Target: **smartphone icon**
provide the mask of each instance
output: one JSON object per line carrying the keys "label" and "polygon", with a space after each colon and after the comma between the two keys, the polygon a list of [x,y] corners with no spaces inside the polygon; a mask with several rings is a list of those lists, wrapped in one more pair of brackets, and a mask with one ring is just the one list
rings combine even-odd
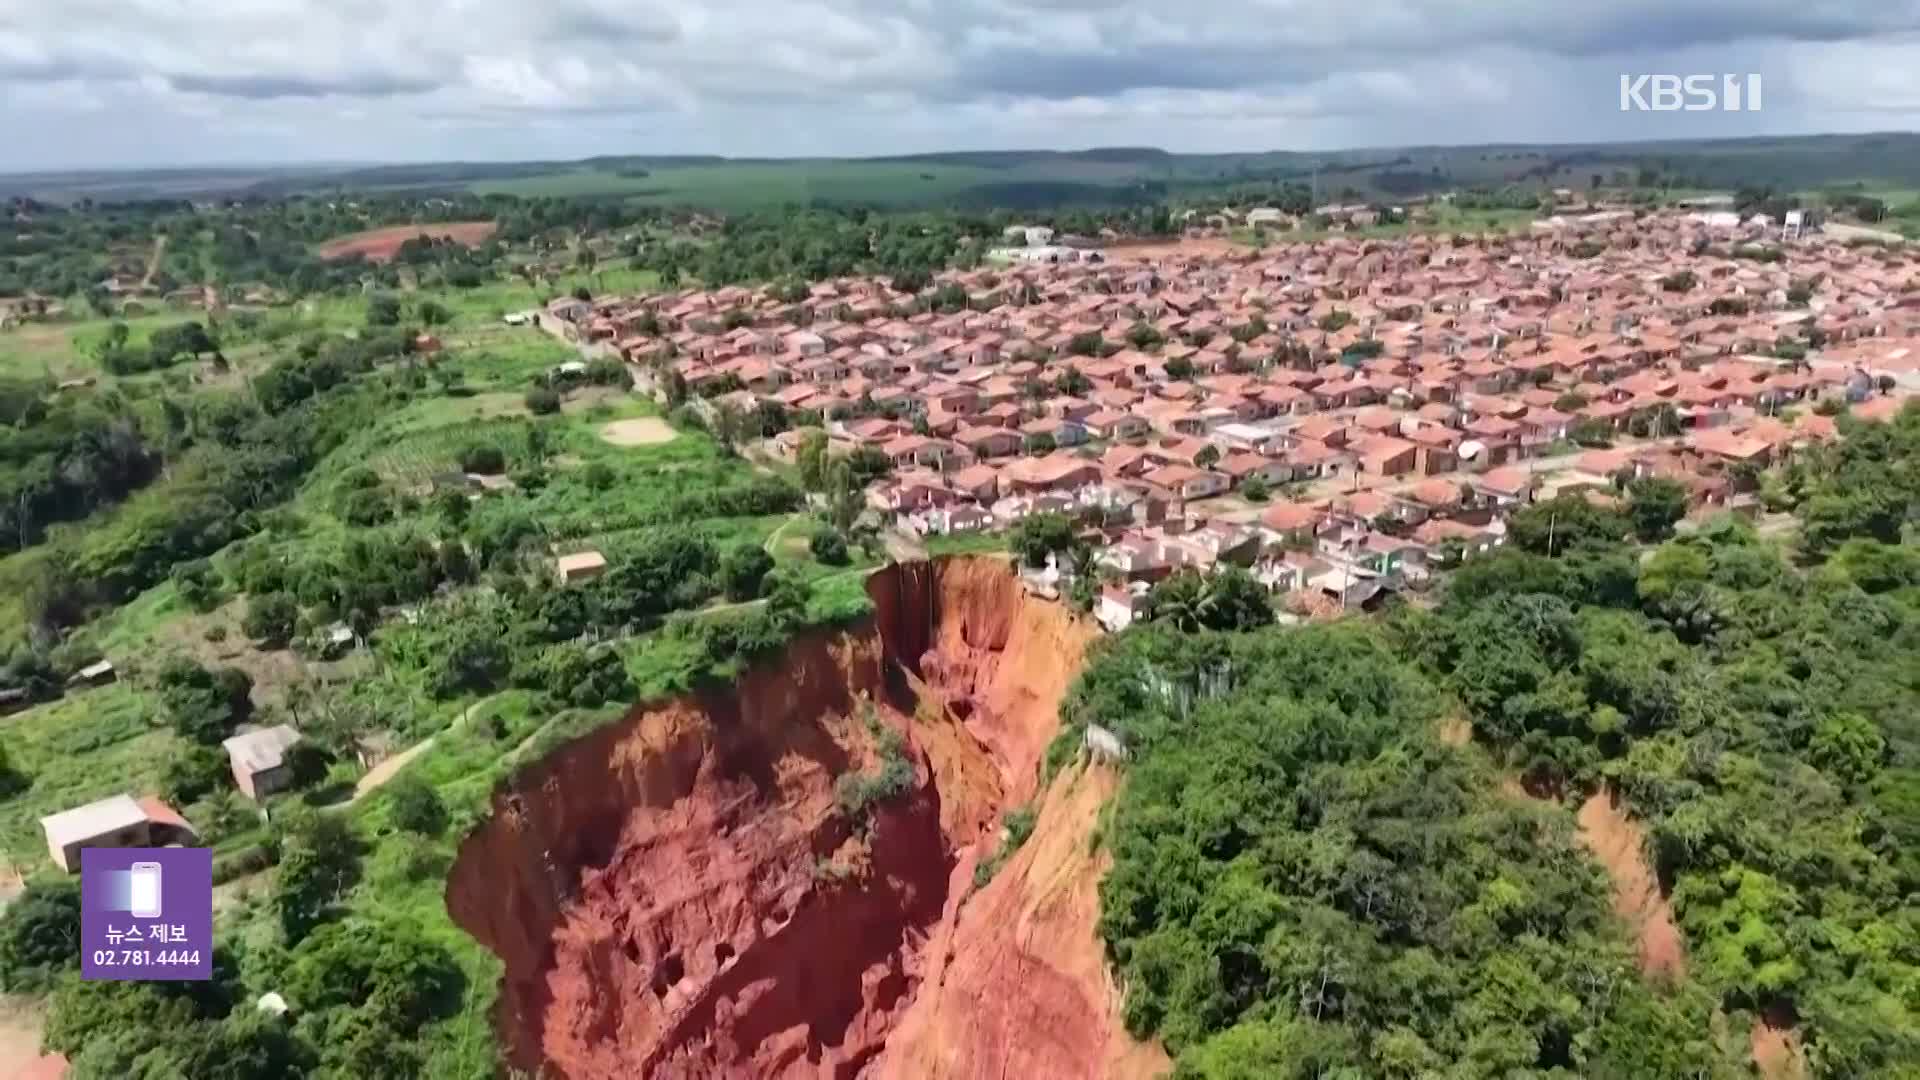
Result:
{"label": "smartphone icon", "polygon": [[130,886],[131,914],[136,918],[158,918],[162,913],[162,865],[157,862],[137,862],[132,864],[129,872]]}

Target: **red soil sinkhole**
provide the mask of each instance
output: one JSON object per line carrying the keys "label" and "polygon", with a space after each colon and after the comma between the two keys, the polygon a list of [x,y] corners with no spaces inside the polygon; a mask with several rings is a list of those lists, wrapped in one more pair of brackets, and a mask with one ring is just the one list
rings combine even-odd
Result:
{"label": "red soil sinkhole", "polygon": [[[1013,864],[970,898],[972,865],[997,843],[999,814],[1036,797],[1037,764],[1056,728],[1058,705],[1094,631],[1059,607],[1028,598],[1006,563],[988,557],[889,566],[869,579],[875,613],[855,628],[798,637],[781,660],[749,671],[734,687],[642,708],[519,771],[495,793],[492,816],[464,841],[446,890],[453,919],[499,956],[505,965],[496,1022],[510,1065],[544,1077],[597,1078],[1048,1075],[1113,1076],[1120,1054],[1147,1064],[1118,1072],[1145,1075],[1165,1058],[1133,1046],[1120,1030],[1093,933],[1098,875],[1105,870],[1082,836],[1049,841],[1073,867],[1032,873]],[[906,792],[878,803],[858,823],[836,805],[836,778],[877,767],[879,724],[902,734],[916,776]],[[989,1002],[994,1013],[1044,1016],[1073,1035],[1071,1047],[1042,1032],[1033,1046],[1006,1046],[952,1002]],[[1008,938],[1042,911],[1060,912],[1037,945]],[[1005,954],[1031,977],[969,965],[969,957]],[[1090,829],[1104,789],[1085,788],[1075,829]]]}

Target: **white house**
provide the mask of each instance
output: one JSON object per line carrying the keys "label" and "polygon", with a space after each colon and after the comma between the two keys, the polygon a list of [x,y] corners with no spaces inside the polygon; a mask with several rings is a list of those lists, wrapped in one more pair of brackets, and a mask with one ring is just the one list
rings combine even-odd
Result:
{"label": "white house", "polygon": [[1145,582],[1134,582],[1126,585],[1108,585],[1102,588],[1093,610],[1096,619],[1107,631],[1116,633],[1131,625],[1144,614],[1148,589]]}

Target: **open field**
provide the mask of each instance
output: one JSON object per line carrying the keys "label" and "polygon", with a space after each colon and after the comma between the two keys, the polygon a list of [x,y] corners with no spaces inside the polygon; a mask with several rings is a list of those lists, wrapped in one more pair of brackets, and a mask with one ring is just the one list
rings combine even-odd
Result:
{"label": "open field", "polygon": [[[1587,189],[1596,181],[1616,187],[1653,179],[1662,186],[1728,189],[1746,184],[1792,190],[1856,182],[1872,188],[1905,189],[1920,170],[1920,136],[1888,134],[1555,145],[1508,144],[1361,148],[1334,151],[1175,154],[1151,148],[935,153],[892,158],[759,160],[611,158],[583,162],[530,163],[477,167],[412,167],[409,181],[459,185],[483,194],[622,196],[649,203],[734,211],[818,202],[898,207],[950,205],[1031,209],[1205,196],[1208,190],[1283,183],[1311,186],[1319,199],[1395,199],[1453,189],[1515,185]],[[372,170],[367,179],[392,179]]]}
{"label": "open field", "polygon": [[146,793],[154,791],[167,758],[183,743],[171,729],[153,724],[159,706],[150,694],[127,682],[75,694],[5,719],[3,729],[10,763],[33,779],[26,791],[0,802],[0,847],[13,866],[30,876],[47,865],[46,841],[38,822],[41,817],[119,792]]}
{"label": "open field", "polygon": [[612,156],[578,160],[262,170],[184,170],[0,175],[0,195],[25,194],[62,202],[83,198],[186,197],[218,193],[272,196],[306,192],[470,192],[524,195],[623,197],[655,204],[733,211],[822,202],[892,207],[957,206],[1038,209],[1183,197],[1245,185],[1310,184],[1318,197],[1400,198],[1458,188],[1520,185],[1585,189],[1593,184],[1725,189],[1748,184],[1800,191],[1856,182],[1866,188],[1909,189],[1920,172],[1920,135],[1909,133],[1866,134],[1615,143],[1373,147],[1311,152],[1275,151],[1180,155],[1148,147],[936,153],[869,159],[731,159],[708,156]]}
{"label": "open field", "polygon": [[995,178],[990,170],[962,166],[901,164],[877,162],[776,162],[661,168],[639,175],[602,171],[561,171],[549,175],[474,184],[476,193],[527,196],[623,195],[632,200],[665,205],[694,204],[722,210],[742,210],[789,203],[804,204],[816,201],[886,205],[906,205],[941,201]]}
{"label": "open field", "polygon": [[671,442],[677,434],[661,419],[649,417],[612,421],[600,429],[602,439],[615,446],[626,447],[645,446]]}
{"label": "open field", "polygon": [[370,230],[333,239],[320,246],[318,253],[322,258],[331,259],[359,254],[374,262],[391,260],[406,241],[423,236],[435,239],[448,239],[467,246],[476,246],[489,238],[498,226],[493,222],[461,222],[430,225],[403,225]]}

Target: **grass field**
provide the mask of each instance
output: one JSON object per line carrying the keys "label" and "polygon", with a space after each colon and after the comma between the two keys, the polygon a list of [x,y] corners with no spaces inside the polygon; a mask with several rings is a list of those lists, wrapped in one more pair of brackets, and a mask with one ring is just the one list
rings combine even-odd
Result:
{"label": "grass field", "polygon": [[805,162],[747,163],[659,168],[642,177],[603,171],[558,172],[545,176],[473,184],[476,193],[527,196],[622,195],[637,201],[662,205],[694,204],[728,212],[817,201],[905,206],[945,199],[969,188],[1002,178],[996,171],[965,166],[903,163],[822,161]]}
{"label": "grass field", "polygon": [[930,536],[925,539],[924,546],[931,556],[986,554],[999,554],[1007,552],[1007,539],[1003,533],[956,533]]}
{"label": "grass field", "polygon": [[[98,316],[51,322],[33,322],[0,332],[0,376],[62,380],[105,375],[97,360],[95,351],[106,339],[112,320]],[[123,319],[129,329],[129,345],[142,347],[155,330],[190,320],[193,316],[183,311],[159,313]]]}
{"label": "grass field", "polygon": [[[142,348],[156,330],[188,322],[209,322],[207,312],[183,308],[115,319],[88,314],[0,330],[0,378],[62,381],[81,378],[172,385],[179,390],[214,377],[207,361],[124,376],[111,375],[98,363],[98,351],[116,321],[127,325],[129,347]],[[504,314],[531,309],[550,296],[584,288],[595,294],[634,294],[658,289],[658,275],[652,272],[615,264],[590,273],[572,272],[536,286],[519,279],[499,280],[473,289],[423,288],[404,294],[409,303],[437,302],[453,313],[453,323],[439,331],[444,338],[498,344],[511,351],[527,351],[531,346],[504,343],[539,338],[551,344],[547,356],[569,351],[536,332],[523,329],[512,335],[499,321]],[[340,333],[365,324],[366,299],[354,293],[307,298],[263,312],[218,317],[220,342],[233,371],[222,377],[235,383],[273,361],[280,347],[314,333]]]}
{"label": "grass field", "polygon": [[38,818],[117,793],[145,794],[152,791],[166,759],[181,742],[171,730],[153,725],[158,705],[147,693],[130,684],[123,683],[75,694],[6,719],[2,728],[10,764],[32,778],[29,789],[0,802],[0,843],[15,867],[30,875],[49,865],[46,843]]}

